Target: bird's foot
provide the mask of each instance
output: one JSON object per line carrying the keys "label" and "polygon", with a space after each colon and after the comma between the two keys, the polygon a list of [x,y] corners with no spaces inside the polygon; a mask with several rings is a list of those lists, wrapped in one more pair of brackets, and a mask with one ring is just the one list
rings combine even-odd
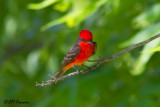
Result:
{"label": "bird's foot", "polygon": [[54,77],[54,83],[56,84],[58,79],[59,78]]}
{"label": "bird's foot", "polygon": [[50,74],[47,75],[53,80],[56,78],[54,77]]}
{"label": "bird's foot", "polygon": [[49,77],[53,80],[56,85],[58,78],[51,76],[53,75],[48,74]]}
{"label": "bird's foot", "polygon": [[73,64],[73,68],[76,69],[77,73],[80,74],[80,72]]}

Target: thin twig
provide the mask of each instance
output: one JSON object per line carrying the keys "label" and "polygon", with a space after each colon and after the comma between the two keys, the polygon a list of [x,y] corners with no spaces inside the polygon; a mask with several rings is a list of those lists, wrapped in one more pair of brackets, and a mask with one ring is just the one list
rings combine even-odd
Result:
{"label": "thin twig", "polygon": [[[70,73],[59,78],[51,80],[45,81],[44,81],[41,83],[36,83],[36,86],[45,86],[53,84],[51,83],[56,83],[72,76],[77,75],[88,72],[94,69],[95,69],[101,65],[102,63],[107,62],[116,58],[127,52],[128,52],[134,49],[135,48],[139,47],[148,43],[159,37],[160,37],[160,33],[144,41],[133,45],[128,48],[127,48],[112,56],[107,58],[104,58],[100,57],[100,59],[96,60],[87,60],[90,62],[97,62],[96,64],[91,67],[90,68],[90,69],[81,70],[79,73],[77,72]],[[50,77],[52,77],[51,74]]]}

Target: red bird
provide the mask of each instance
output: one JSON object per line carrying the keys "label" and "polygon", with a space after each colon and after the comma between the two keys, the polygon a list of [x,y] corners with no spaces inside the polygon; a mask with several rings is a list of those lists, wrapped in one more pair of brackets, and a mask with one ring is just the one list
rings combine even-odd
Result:
{"label": "red bird", "polygon": [[79,70],[74,66],[81,65],[86,67],[88,67],[82,64],[90,57],[94,54],[95,54],[97,49],[97,45],[95,41],[94,43],[92,40],[92,33],[89,31],[85,29],[80,32],[78,40],[76,41],[74,45],[73,45],[65,56],[62,62],[61,68],[58,71],[55,75],[55,78],[58,78],[62,76],[65,72],[66,71],[71,68],[73,67],[74,68],[79,72]]}

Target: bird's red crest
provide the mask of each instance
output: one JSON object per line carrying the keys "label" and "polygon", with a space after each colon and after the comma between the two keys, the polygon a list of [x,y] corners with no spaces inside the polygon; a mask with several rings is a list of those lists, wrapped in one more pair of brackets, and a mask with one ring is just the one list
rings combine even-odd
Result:
{"label": "bird's red crest", "polygon": [[85,29],[84,29],[80,32],[79,36],[83,39],[87,41],[93,40],[92,39],[92,33],[89,31]]}

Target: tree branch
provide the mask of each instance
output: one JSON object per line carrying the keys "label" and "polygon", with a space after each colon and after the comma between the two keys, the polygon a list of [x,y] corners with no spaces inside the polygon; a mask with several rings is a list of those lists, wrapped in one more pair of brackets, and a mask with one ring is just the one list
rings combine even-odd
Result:
{"label": "tree branch", "polygon": [[59,78],[55,79],[49,74],[49,76],[53,79],[46,81],[42,81],[42,83],[37,83],[36,81],[36,86],[45,86],[50,85],[54,83],[56,83],[72,76],[77,75],[88,72],[100,66],[102,63],[107,62],[116,58],[127,52],[128,52],[136,48],[146,44],[150,42],[159,37],[160,37],[160,33],[144,41],[133,45],[128,48],[127,48],[112,56],[107,58],[103,58],[101,57],[97,60],[87,60],[90,62],[97,62],[96,64],[91,67],[90,68],[90,69],[81,70],[79,73],[77,72],[70,73]]}

